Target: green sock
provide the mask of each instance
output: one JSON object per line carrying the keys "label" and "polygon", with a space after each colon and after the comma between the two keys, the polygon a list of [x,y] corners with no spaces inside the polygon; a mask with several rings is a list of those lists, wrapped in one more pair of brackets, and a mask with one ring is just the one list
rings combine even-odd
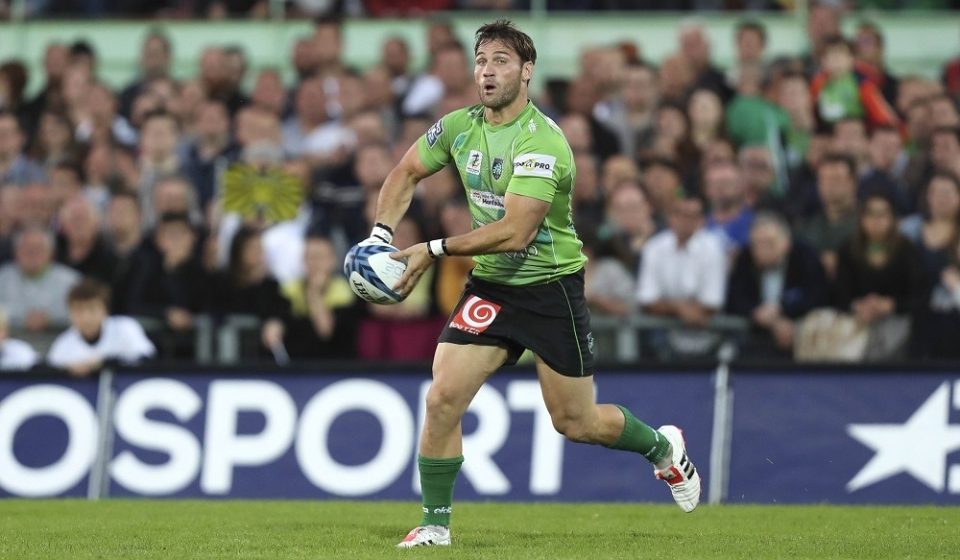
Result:
{"label": "green sock", "polygon": [[617,405],[624,415],[624,429],[617,441],[607,447],[614,449],[631,451],[642,454],[650,463],[655,464],[665,457],[669,449],[669,442],[663,435],[635,417],[629,410],[622,406]]}
{"label": "green sock", "polygon": [[420,476],[423,505],[423,517],[421,525],[432,525],[449,526],[452,509],[453,488],[456,478],[464,459],[462,455],[454,458],[428,458],[418,455],[418,464]]}

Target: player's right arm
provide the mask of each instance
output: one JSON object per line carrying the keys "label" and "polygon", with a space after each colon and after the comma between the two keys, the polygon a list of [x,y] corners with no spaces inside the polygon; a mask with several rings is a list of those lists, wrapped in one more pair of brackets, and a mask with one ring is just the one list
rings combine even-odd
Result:
{"label": "player's right arm", "polygon": [[424,165],[418,152],[418,148],[415,143],[407,151],[400,162],[388,175],[379,193],[376,215],[376,221],[378,225],[386,225],[392,231],[403,217],[410,205],[416,185],[419,181],[435,172],[430,170]]}
{"label": "player's right arm", "polygon": [[408,209],[417,183],[424,178],[438,171],[451,161],[450,149],[455,135],[454,131],[462,129],[467,119],[467,108],[446,115],[431,126],[408,150],[400,162],[390,173],[384,183],[379,194],[375,218],[376,222],[370,240],[377,239],[389,244],[392,240],[392,232]]}

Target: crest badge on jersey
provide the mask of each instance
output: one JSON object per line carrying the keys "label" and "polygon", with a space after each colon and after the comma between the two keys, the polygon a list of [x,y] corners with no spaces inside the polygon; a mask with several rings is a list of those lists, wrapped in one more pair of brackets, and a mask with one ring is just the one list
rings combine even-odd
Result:
{"label": "crest badge on jersey", "polygon": [[471,150],[469,154],[466,169],[467,173],[478,175],[480,174],[483,157],[482,151]]}
{"label": "crest badge on jersey", "polygon": [[450,327],[476,335],[480,334],[486,330],[495,320],[501,308],[500,305],[473,295],[465,300],[460,309],[454,316],[450,323]]}
{"label": "crest badge on jersey", "polygon": [[443,131],[443,123],[441,118],[434,124],[429,128],[426,134],[426,139],[429,147],[433,147],[441,135]]}
{"label": "crest badge on jersey", "polygon": [[491,169],[492,175],[495,180],[500,180],[503,170],[503,166],[504,162],[502,157],[495,157]]}

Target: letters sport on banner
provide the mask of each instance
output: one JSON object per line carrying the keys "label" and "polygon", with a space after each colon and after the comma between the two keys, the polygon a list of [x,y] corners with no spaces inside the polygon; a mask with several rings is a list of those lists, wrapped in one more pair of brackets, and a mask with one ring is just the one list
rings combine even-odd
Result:
{"label": "letters sport on banner", "polygon": [[925,503],[960,504],[960,377],[957,373],[905,372],[866,375],[840,372],[794,373],[750,373],[736,376],[728,502],[776,503]]}
{"label": "letters sport on banner", "polygon": [[[417,438],[428,380],[423,374],[390,373],[370,376],[273,374],[264,377],[217,375],[116,375],[112,449],[108,464],[110,496],[397,499],[416,500],[419,495],[415,473]],[[464,423],[466,461],[456,488],[458,499],[668,501],[670,497],[652,480],[649,468],[640,456],[568,443],[553,430],[534,374],[512,371],[499,374],[477,396]],[[95,381],[52,383],[45,388],[22,380],[0,380],[0,467],[0,496],[83,495],[94,456],[96,427]],[[713,385],[708,371],[689,373],[611,373],[598,376],[599,399],[618,401],[641,412],[652,421],[674,421],[687,428],[689,450],[706,468],[712,425]],[[50,438],[38,430],[52,423],[58,425]],[[659,396],[668,394],[686,403],[682,408]],[[51,390],[60,395],[56,406],[49,405]]]}

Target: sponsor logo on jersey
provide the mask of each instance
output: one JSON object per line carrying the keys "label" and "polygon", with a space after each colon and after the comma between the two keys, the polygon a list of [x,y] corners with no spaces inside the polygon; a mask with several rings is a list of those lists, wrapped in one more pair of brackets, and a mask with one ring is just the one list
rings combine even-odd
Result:
{"label": "sponsor logo on jersey", "polygon": [[491,171],[494,179],[498,180],[501,178],[503,170],[503,158],[499,157],[495,157],[492,166]]}
{"label": "sponsor logo on jersey", "polygon": [[426,134],[426,139],[429,147],[433,147],[436,143],[443,131],[443,127],[442,118],[434,124],[429,128]]}
{"label": "sponsor logo on jersey", "polygon": [[550,155],[530,153],[519,156],[514,160],[514,176],[533,176],[551,178],[553,171],[556,161],[556,157]]}
{"label": "sponsor logo on jersey", "polygon": [[477,175],[481,174],[480,173],[483,157],[483,153],[472,149],[469,154],[466,169],[467,173]]}
{"label": "sponsor logo on jersey", "polygon": [[450,327],[476,335],[480,334],[486,330],[495,320],[501,308],[498,304],[485,300],[474,295],[466,299],[450,323]]}
{"label": "sponsor logo on jersey", "polygon": [[504,197],[495,194],[490,192],[482,191],[470,190],[469,195],[472,202],[479,207],[495,209],[500,210],[504,210]]}

